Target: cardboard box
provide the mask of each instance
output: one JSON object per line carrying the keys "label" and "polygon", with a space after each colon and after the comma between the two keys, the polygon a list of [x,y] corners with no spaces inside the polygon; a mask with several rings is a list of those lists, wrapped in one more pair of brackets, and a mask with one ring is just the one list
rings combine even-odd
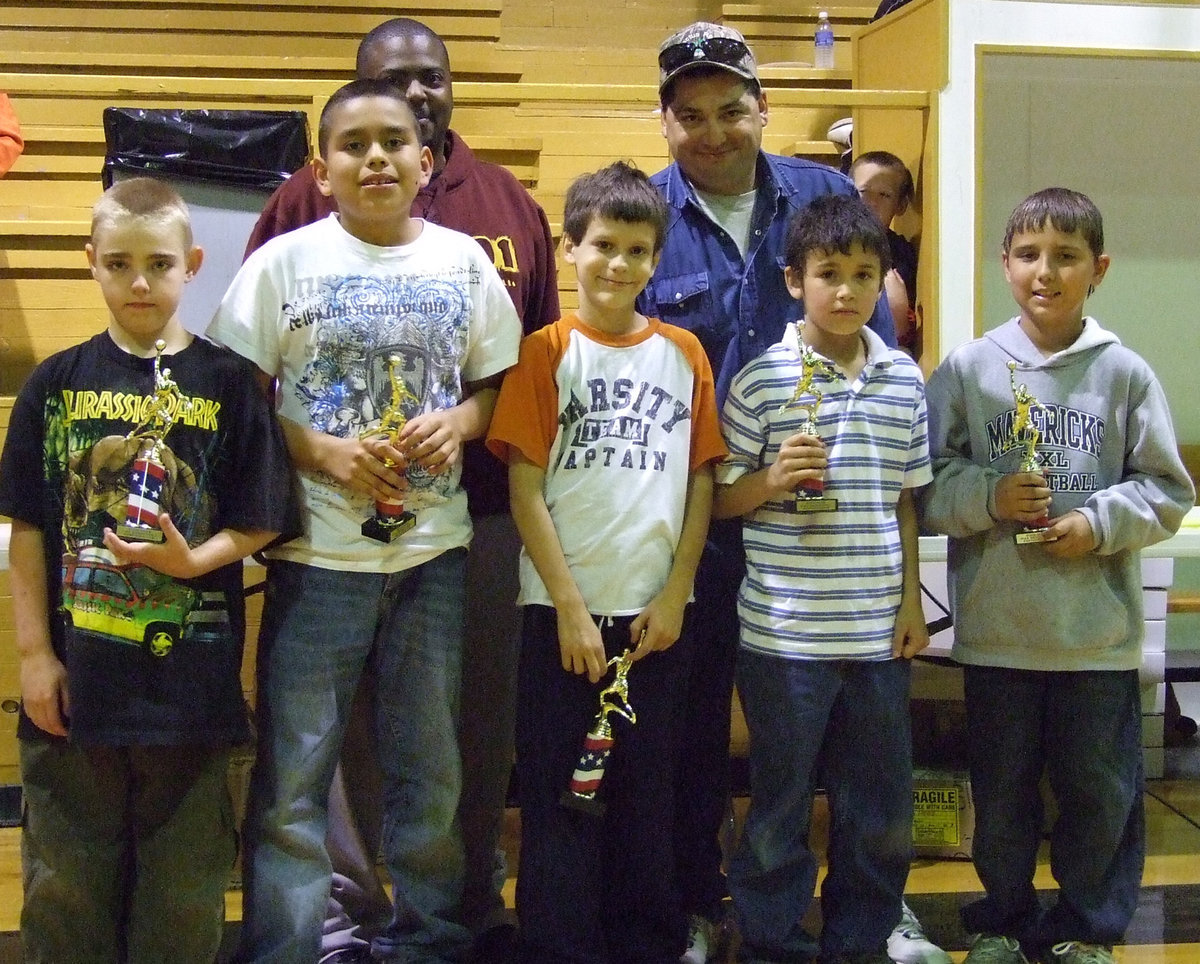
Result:
{"label": "cardboard box", "polygon": [[914,803],[913,838],[914,854],[920,857],[944,857],[970,860],[974,830],[974,813],[969,774],[963,771],[918,769],[914,771],[913,799]]}

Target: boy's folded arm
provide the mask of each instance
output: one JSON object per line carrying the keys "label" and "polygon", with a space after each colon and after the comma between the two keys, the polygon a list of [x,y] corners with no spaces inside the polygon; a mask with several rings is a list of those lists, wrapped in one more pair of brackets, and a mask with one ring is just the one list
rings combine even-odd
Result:
{"label": "boy's folded arm", "polygon": [[928,528],[951,537],[965,538],[990,529],[995,525],[998,517],[995,496],[996,487],[1003,476],[994,470],[976,464],[964,458],[938,456],[933,459],[933,481],[923,489],[919,497],[922,523]]}
{"label": "boy's folded arm", "polygon": [[1094,493],[1079,509],[1094,529],[1098,544],[1095,550],[1099,555],[1139,549],[1167,539],[1176,532],[1195,500],[1195,489],[1180,456],[1166,397],[1160,383],[1147,369],[1139,392],[1130,398],[1125,432],[1127,453],[1124,458],[1123,476],[1120,482]]}
{"label": "boy's folded arm", "polygon": [[1195,491],[1181,462],[1177,473],[1157,474],[1136,473],[1117,484],[1095,493],[1077,511],[1086,517],[1096,536],[1097,544],[1095,551],[1102,555],[1143,548],[1164,540],[1175,534],[1187,512],[1194,505]]}
{"label": "boy's folded arm", "polygon": [[121,564],[141,564],[172,577],[186,579],[198,577],[221,567],[241,560],[269,544],[280,533],[259,529],[226,527],[195,547],[190,546],[166,513],[159,516],[159,526],[165,536],[162,543],[130,542],[123,541],[110,529],[105,530],[104,543]]}
{"label": "boy's folded arm", "polygon": [[463,444],[468,441],[484,437],[490,424],[498,396],[503,373],[499,373],[493,377],[465,384],[465,398],[455,406],[418,415],[407,422],[397,443],[411,461],[415,461],[432,474],[444,473],[461,461]]}
{"label": "boy's folded arm", "polygon": [[317,431],[279,414],[278,418],[290,457],[297,468],[325,473],[339,483],[360,493],[381,500],[403,498],[406,483],[403,478],[404,454],[382,437],[342,438]]}
{"label": "boy's folded arm", "polygon": [[728,519],[742,516],[754,511],[766,502],[780,497],[785,490],[772,480],[769,466],[750,471],[745,466],[727,459],[718,468],[711,515],[713,519]]}

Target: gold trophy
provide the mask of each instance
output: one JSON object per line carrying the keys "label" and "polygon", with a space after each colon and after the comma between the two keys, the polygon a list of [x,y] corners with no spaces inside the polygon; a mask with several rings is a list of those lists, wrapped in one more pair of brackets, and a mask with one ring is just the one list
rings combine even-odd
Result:
{"label": "gold trophy", "polygon": [[598,816],[605,813],[605,804],[596,797],[614,741],[610,715],[621,716],[632,724],[636,723],[636,715],[628,700],[628,673],[632,663],[632,651],[627,649],[619,656],[608,660],[607,667],[615,667],[614,679],[611,684],[600,692],[600,708],[585,739],[583,749],[567,790],[562,793],[560,803],[564,806]]}
{"label": "gold trophy", "polygon": [[[1018,468],[1018,472],[1044,474],[1035,448],[1041,433],[1032,420],[1033,409],[1045,410],[1041,404],[1029,391],[1025,384],[1017,385],[1015,379],[1016,361],[1007,362],[1015,405],[1015,411],[1010,439],[1013,445],[1022,447],[1024,451]],[[1055,541],[1055,537],[1048,533],[1049,517],[1044,515],[1039,519],[1026,525],[1014,535],[1014,542],[1019,545]]]}
{"label": "gold trophy", "polygon": [[[388,374],[391,387],[391,397],[378,426],[366,432],[363,436],[382,437],[394,446],[401,431],[408,420],[402,406],[406,402],[419,407],[419,401],[408,389],[398,370],[402,360],[397,354],[388,357]],[[361,525],[361,531],[364,536],[383,543],[390,543],[415,525],[416,518],[413,513],[405,510],[403,499],[391,500],[375,500],[375,514]],[[395,462],[388,460],[384,463],[389,467],[395,466]]]}
{"label": "gold trophy", "polygon": [[[818,437],[817,412],[824,395],[814,383],[814,376],[818,371],[830,378],[838,378],[838,372],[801,339],[798,332],[798,343],[802,373],[790,400],[782,405],[779,410],[780,415],[793,406],[803,409],[805,414],[798,431],[803,434]],[[795,511],[805,513],[835,511],[838,507],[836,498],[824,496],[824,478],[802,480],[795,494]],[[812,401],[801,401],[808,395]]]}
{"label": "gold trophy", "polygon": [[168,472],[160,457],[164,441],[179,413],[182,394],[171,376],[170,369],[162,367],[161,361],[166,342],[160,339],[155,342],[154,389],[140,421],[126,437],[126,441],[137,440],[141,442],[131,470],[125,522],[116,526],[116,534],[123,540],[158,543],[164,542],[164,535],[158,524],[162,495],[168,480]]}

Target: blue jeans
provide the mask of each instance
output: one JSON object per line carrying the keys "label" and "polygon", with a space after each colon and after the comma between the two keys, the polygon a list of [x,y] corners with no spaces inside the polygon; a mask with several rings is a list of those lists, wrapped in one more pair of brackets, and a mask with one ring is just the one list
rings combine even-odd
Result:
{"label": "blue jeans", "polygon": [[[910,665],[907,661],[793,660],[741,650],[738,654],[737,681],[750,735],[751,800],[742,839],[729,865],[729,887],[740,925],[745,956],[790,962],[809,961],[817,957],[882,952],[900,911],[911,858],[912,820],[911,732],[908,711]],[[801,919],[812,901],[819,863],[808,846],[814,790],[822,785],[827,789],[830,811],[828,870],[821,892],[823,927],[819,944],[802,928]]]}
{"label": "blue jeans", "polygon": [[[1055,943],[1072,939],[1109,946],[1120,941],[1136,907],[1145,853],[1140,704],[1137,671],[1047,672],[966,666],[964,676],[973,797],[976,813],[973,859],[987,896],[963,909],[962,918],[968,930],[1018,938],[1030,956]],[[1038,784],[1045,771],[1060,811],[1050,834],[1051,869],[1060,889],[1052,905],[1043,911],[1032,883],[1043,826],[1043,806]]]}
{"label": "blue jeans", "polygon": [[463,856],[456,811],[462,779],[456,735],[461,660],[465,550],[451,550],[413,569],[393,574],[344,572],[275,561],[270,565],[259,651],[259,750],[251,785],[246,825],[247,877],[240,960],[286,964],[317,960],[330,886],[330,861],[325,846],[328,794],[352,698],[363,671],[376,678],[375,725],[384,784],[383,852],[394,890],[394,917],[371,947],[378,959],[413,962],[457,960],[469,944],[469,932],[452,917],[462,892]]}

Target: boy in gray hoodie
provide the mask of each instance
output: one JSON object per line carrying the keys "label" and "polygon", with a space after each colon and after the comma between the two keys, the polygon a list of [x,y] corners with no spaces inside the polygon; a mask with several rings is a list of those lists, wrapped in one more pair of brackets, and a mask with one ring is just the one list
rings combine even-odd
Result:
{"label": "boy in gray hoodie", "polygon": [[[962,909],[963,924],[976,938],[966,964],[1109,964],[1136,906],[1144,857],[1139,684],[1143,618],[1139,550],[1172,535],[1193,503],[1194,489],[1180,459],[1164,394],[1150,367],[1082,309],[1108,268],[1100,213],[1087,197],[1060,187],[1031,194],[1010,215],[1001,257],[1020,316],[951,353],[928,381],[930,444],[935,477],[923,497],[924,523],[949,537],[949,570],[955,619],[954,656],[963,666],[976,827],[973,857],[987,895]],[[1051,833],[1051,865],[1060,890],[1048,907],[1041,907],[1032,882],[1043,821],[1039,781],[1045,770],[1060,811]],[[1012,424],[1023,407],[1037,432],[1038,471],[1023,470],[1024,447]],[[1013,538],[1024,526],[1041,525],[1048,541],[1019,543]]]}

